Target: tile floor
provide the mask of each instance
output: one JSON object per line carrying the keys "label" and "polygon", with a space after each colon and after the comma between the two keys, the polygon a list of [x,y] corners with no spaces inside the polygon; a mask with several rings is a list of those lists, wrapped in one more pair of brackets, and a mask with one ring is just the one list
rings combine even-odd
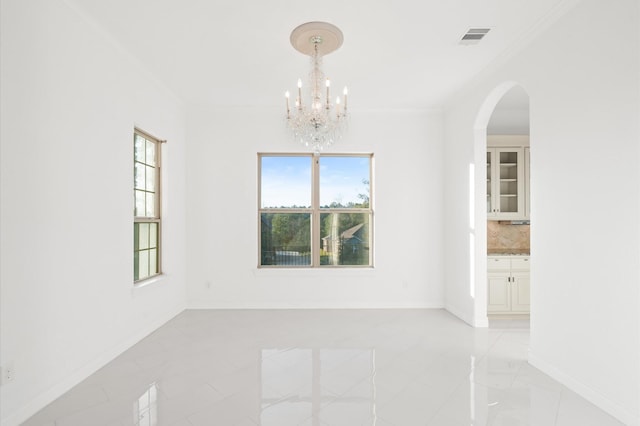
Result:
{"label": "tile floor", "polygon": [[194,310],[184,312],[31,418],[24,426],[93,426],[160,425],[183,426],[216,425],[268,426],[393,425],[476,426],[480,425],[605,426],[621,424],[579,396],[526,363],[529,334],[528,322],[515,320],[493,321],[489,329],[473,329],[443,310],[288,310],[284,311],[238,310]]}

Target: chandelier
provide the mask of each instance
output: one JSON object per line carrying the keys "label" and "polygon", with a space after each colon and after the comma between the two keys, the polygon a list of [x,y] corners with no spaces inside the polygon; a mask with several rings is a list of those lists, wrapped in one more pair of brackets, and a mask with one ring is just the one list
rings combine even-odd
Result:
{"label": "chandelier", "polygon": [[290,41],[294,48],[300,52],[311,57],[311,67],[308,90],[303,98],[303,81],[298,78],[297,91],[297,96],[291,108],[289,91],[285,92],[286,104],[286,120],[295,140],[317,153],[340,139],[346,127],[347,115],[347,100],[348,92],[346,86],[343,91],[343,104],[338,96],[333,104],[330,100],[330,80],[326,78],[322,70],[322,56],[337,50],[343,43],[343,33],[335,26],[325,22],[308,22],[297,27],[291,32]]}

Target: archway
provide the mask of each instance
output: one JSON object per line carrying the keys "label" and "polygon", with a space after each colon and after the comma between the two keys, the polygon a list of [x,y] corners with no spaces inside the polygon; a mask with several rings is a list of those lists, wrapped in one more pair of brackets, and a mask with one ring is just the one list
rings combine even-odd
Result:
{"label": "archway", "polygon": [[475,247],[472,267],[474,272],[473,279],[475,294],[475,322],[477,326],[488,326],[487,305],[487,224],[488,216],[487,195],[487,169],[483,166],[487,161],[487,144],[488,134],[512,134],[529,134],[529,97],[523,87],[514,81],[507,81],[494,88],[489,94],[478,111],[474,125],[474,144],[475,152],[474,159],[477,166],[475,172],[475,196],[474,211]]}

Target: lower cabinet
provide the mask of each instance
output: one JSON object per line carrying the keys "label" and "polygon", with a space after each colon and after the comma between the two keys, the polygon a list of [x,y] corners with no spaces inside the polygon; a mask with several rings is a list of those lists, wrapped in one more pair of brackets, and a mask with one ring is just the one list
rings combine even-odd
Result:
{"label": "lower cabinet", "polygon": [[488,302],[487,311],[491,314],[528,314],[530,311],[530,265],[528,256],[488,256]]}

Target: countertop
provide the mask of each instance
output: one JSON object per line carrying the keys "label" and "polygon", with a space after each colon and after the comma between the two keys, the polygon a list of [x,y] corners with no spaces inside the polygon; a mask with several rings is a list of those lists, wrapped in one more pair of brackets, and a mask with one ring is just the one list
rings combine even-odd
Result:
{"label": "countertop", "polygon": [[490,256],[511,256],[515,255],[526,256],[530,256],[530,251],[526,249],[514,249],[506,251],[504,250],[493,250],[489,249],[486,253]]}

